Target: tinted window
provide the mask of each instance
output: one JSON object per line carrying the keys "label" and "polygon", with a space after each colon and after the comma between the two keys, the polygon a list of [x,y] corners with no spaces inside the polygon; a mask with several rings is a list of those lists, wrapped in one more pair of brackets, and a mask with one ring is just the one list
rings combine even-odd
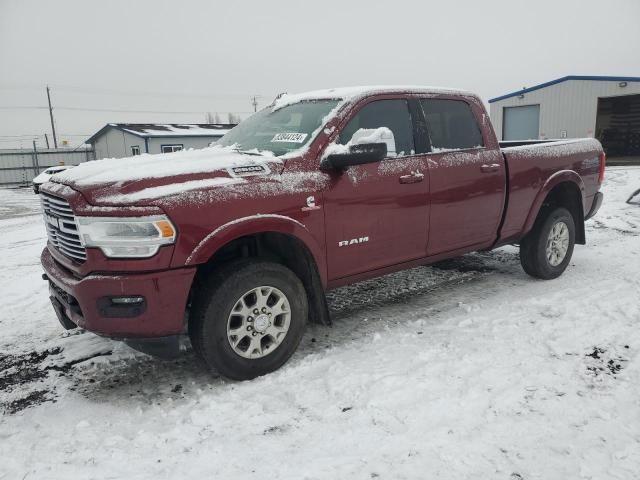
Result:
{"label": "tinted window", "polygon": [[432,147],[432,151],[436,152],[441,149],[465,149],[483,146],[483,141],[481,133],[470,107],[466,102],[455,100],[422,99],[421,102],[425,116]]}
{"label": "tinted window", "polygon": [[370,103],[363,107],[348,123],[341,132],[339,142],[345,144],[349,141],[355,132],[360,129],[373,129],[381,127],[386,127],[390,129],[394,136],[396,147],[396,152],[400,155],[408,155],[414,153],[414,145],[412,121],[409,112],[408,105],[406,100],[378,100]]}

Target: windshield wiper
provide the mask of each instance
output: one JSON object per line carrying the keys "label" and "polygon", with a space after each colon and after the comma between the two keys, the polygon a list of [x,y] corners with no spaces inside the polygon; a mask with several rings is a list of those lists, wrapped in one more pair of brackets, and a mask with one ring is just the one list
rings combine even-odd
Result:
{"label": "windshield wiper", "polygon": [[234,146],[235,147],[231,147],[238,153],[244,154],[247,155],[258,156],[262,156],[264,155],[260,153],[255,151],[250,151],[242,150],[238,147]]}

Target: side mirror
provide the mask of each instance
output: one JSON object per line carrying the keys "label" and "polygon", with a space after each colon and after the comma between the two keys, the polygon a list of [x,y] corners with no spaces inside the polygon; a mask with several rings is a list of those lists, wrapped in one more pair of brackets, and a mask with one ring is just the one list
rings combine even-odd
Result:
{"label": "side mirror", "polygon": [[351,165],[357,165],[377,162],[383,160],[387,155],[387,143],[370,143],[353,145],[348,147],[348,151],[330,154],[322,160],[321,165],[322,169],[338,170],[342,170]]}

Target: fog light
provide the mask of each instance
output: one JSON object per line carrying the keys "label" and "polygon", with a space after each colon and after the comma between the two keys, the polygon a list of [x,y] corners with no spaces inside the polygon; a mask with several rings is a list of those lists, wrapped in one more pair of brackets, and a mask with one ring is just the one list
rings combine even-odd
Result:
{"label": "fog light", "polygon": [[139,304],[144,302],[144,297],[138,296],[134,296],[130,297],[112,297],[111,300],[112,304],[117,305],[126,305]]}
{"label": "fog light", "polygon": [[108,318],[133,318],[145,313],[147,306],[146,301],[144,296],[135,295],[137,296],[112,296],[102,297],[97,300],[97,309],[102,316]]}

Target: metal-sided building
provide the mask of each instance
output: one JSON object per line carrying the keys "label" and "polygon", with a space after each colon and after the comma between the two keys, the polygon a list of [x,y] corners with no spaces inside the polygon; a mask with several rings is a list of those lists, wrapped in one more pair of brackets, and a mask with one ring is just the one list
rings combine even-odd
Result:
{"label": "metal-sided building", "polygon": [[608,155],[616,157],[640,156],[640,77],[588,76],[568,76],[493,98],[489,100],[491,120],[501,140],[553,139],[568,138],[595,137],[601,141]]}
{"label": "metal-sided building", "polygon": [[184,149],[193,148],[197,149],[206,147],[211,143],[216,141],[229,131],[236,124],[143,124],[111,123],[106,125],[85,142],[93,147],[96,159],[109,158],[119,158],[138,155],[142,153],[167,153]]}

